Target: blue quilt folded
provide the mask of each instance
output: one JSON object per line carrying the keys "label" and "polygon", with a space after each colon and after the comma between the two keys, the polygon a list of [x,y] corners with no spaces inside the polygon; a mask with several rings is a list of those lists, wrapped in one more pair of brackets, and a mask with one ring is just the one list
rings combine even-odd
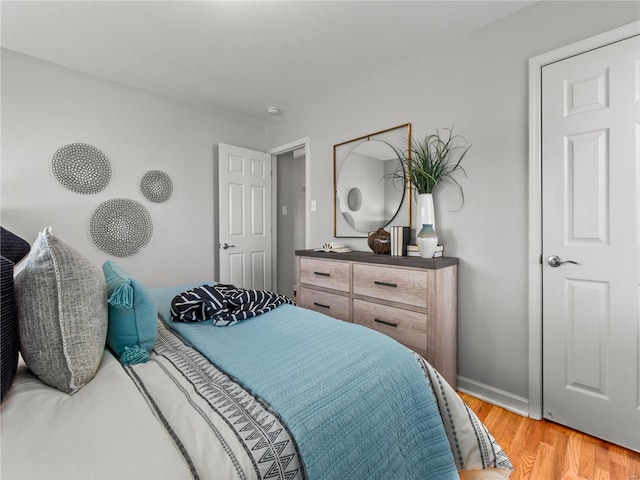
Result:
{"label": "blue quilt folded", "polygon": [[175,295],[195,285],[152,290],[161,315],[169,326],[216,365],[259,397],[281,417],[295,438],[310,479],[360,479],[443,480],[459,478],[437,406],[419,365],[410,351],[390,338],[367,328],[333,319],[321,314],[287,304],[226,329],[214,328],[211,321],[199,323],[175,323],[170,321],[170,302]]}

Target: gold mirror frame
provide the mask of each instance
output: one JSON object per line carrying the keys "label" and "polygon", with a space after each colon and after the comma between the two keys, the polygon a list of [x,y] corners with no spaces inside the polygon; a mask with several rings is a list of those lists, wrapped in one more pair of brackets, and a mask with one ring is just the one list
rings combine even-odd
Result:
{"label": "gold mirror frame", "polygon": [[[339,238],[364,238],[368,237],[368,231],[363,231],[354,228],[353,222],[349,223],[340,207],[341,203],[338,190],[339,176],[349,156],[358,146],[370,141],[378,141],[388,144],[391,150],[395,149],[405,152],[409,150],[411,138],[411,123],[401,125],[366,135],[334,145],[333,149],[334,169],[334,237]],[[412,226],[411,217],[411,207],[410,184],[405,180],[401,189],[402,193],[400,203],[390,220],[384,224],[368,230],[372,231],[393,225]],[[380,181],[386,178],[393,178],[393,175],[383,175]],[[359,187],[355,186],[346,189],[350,191]],[[365,195],[362,201],[365,205],[367,200]],[[406,210],[406,217],[400,214]]]}

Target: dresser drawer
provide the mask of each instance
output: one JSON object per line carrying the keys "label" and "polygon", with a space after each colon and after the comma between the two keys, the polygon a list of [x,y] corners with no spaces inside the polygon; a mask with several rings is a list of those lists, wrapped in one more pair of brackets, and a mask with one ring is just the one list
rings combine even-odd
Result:
{"label": "dresser drawer", "polygon": [[302,284],[307,284],[347,292],[350,290],[350,276],[351,266],[349,262],[333,261],[321,260],[309,258],[300,258],[300,280]]}
{"label": "dresser drawer", "polygon": [[353,292],[356,294],[427,308],[427,272],[423,270],[416,270],[361,264],[353,264]]}
{"label": "dresser drawer", "polygon": [[353,321],[358,324],[366,326],[385,334],[393,338],[404,345],[418,349],[422,351],[426,351],[427,343],[427,320],[426,315],[389,306],[361,300],[357,299],[353,299]]}
{"label": "dresser drawer", "polygon": [[349,302],[349,297],[329,293],[301,287],[299,293],[299,306],[325,314],[344,321],[350,321]]}

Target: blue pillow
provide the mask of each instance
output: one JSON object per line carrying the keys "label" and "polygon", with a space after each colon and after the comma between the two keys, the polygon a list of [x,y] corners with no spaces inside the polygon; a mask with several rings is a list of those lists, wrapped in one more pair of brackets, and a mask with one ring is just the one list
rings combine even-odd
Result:
{"label": "blue pillow", "polygon": [[121,267],[109,260],[102,265],[107,285],[108,305],[108,320],[107,343],[123,365],[129,365],[146,362],[155,344],[157,333],[157,324],[158,310],[154,299],[146,288],[138,281],[127,274]]}

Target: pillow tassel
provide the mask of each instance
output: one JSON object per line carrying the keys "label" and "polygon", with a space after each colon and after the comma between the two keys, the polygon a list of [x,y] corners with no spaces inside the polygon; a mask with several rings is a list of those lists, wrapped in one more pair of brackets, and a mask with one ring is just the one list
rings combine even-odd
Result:
{"label": "pillow tassel", "polygon": [[113,306],[119,308],[132,308],[133,304],[133,288],[129,282],[122,282],[115,288],[108,300],[108,303]]}
{"label": "pillow tassel", "polygon": [[124,351],[119,361],[124,365],[132,365],[146,362],[149,358],[149,353],[137,344],[131,347],[125,347]]}

